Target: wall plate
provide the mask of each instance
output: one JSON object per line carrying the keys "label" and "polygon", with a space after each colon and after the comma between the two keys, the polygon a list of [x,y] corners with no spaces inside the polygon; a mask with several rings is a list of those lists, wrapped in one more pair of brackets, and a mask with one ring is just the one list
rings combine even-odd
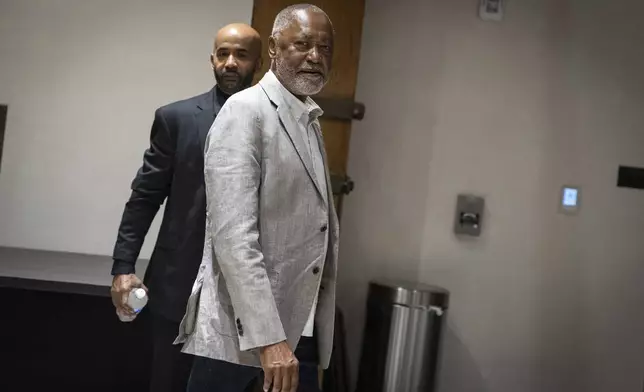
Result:
{"label": "wall plate", "polygon": [[504,0],[480,0],[479,11],[479,15],[482,20],[489,21],[494,21],[499,22],[503,20],[504,12]]}
{"label": "wall plate", "polygon": [[454,219],[454,233],[459,236],[470,236],[477,237],[481,234],[485,204],[484,198],[475,195],[467,194],[460,194],[457,196],[456,209]]}

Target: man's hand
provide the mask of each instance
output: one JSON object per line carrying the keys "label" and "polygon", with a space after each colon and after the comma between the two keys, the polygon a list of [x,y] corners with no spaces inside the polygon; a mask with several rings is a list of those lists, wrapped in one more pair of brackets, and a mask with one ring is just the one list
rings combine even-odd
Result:
{"label": "man's hand", "polygon": [[299,379],[299,362],[291,349],[285,341],[271,346],[264,347],[260,349],[260,358],[262,367],[264,371],[264,381],[263,390],[266,392],[296,392],[298,387]]}
{"label": "man's hand", "polygon": [[131,290],[137,288],[142,288],[148,291],[148,290],[137,276],[133,274],[121,274],[114,276],[111,289],[111,295],[112,301],[118,312],[124,315],[131,316],[136,316],[136,314],[132,308],[127,304],[128,297]]}

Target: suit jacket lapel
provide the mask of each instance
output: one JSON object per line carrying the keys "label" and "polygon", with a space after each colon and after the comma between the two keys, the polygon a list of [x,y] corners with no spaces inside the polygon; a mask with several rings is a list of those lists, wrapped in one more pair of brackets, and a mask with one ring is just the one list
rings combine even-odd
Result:
{"label": "suit jacket lapel", "polygon": [[316,179],[311,158],[307,144],[298,129],[298,125],[296,121],[293,117],[287,105],[283,101],[279,87],[274,84],[280,82],[271,80],[276,77],[271,75],[270,79],[268,73],[259,83],[269,98],[277,107],[278,115],[282,124],[295,148],[295,149],[313,184],[319,196],[324,200],[320,187]]}
{"label": "suit jacket lapel", "polygon": [[329,168],[327,158],[326,150],[323,138],[321,131],[316,130],[315,135],[317,139],[321,154],[325,173],[324,181],[326,181],[327,197],[327,203],[333,204],[333,195],[332,186],[330,178]]}
{"label": "suit jacket lapel", "polygon": [[309,152],[309,149],[300,131],[299,131],[297,123],[291,114],[286,105],[278,106],[277,111],[283,126],[285,129],[294,146],[296,151],[315,187],[319,195],[324,198],[320,188],[316,179],[315,173],[313,168],[312,159]]}
{"label": "suit jacket lapel", "polygon": [[197,126],[200,145],[202,153],[205,149],[205,141],[208,133],[213,123],[216,116],[221,108],[221,106],[216,98],[216,86],[212,90],[202,95],[201,99],[197,105],[197,109],[194,115],[195,117],[195,122]]}

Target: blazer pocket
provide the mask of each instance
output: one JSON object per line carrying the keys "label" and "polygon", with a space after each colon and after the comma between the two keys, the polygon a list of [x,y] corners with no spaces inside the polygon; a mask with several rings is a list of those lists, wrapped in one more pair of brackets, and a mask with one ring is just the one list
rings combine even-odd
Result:
{"label": "blazer pocket", "polygon": [[219,303],[216,307],[216,314],[213,318],[213,326],[218,333],[224,336],[237,338],[237,330],[235,326],[235,321],[234,310],[232,306],[226,306]]}
{"label": "blazer pocket", "polygon": [[208,301],[211,307],[211,314],[210,321],[216,332],[224,336],[237,338],[237,331],[235,319],[234,309],[228,296],[221,293],[227,288],[223,287],[223,282],[220,274],[215,275],[214,284],[210,293],[211,297],[211,301]]}
{"label": "blazer pocket", "polygon": [[203,285],[204,277],[202,272],[203,268],[201,266],[197,279],[187,303],[184,319],[180,328],[186,335],[190,335],[194,332],[198,316],[198,313],[202,290],[203,290]]}

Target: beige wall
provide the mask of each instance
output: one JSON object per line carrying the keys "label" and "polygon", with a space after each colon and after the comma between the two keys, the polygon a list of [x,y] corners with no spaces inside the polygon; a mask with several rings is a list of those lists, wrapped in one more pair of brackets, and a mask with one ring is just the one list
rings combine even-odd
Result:
{"label": "beige wall", "polygon": [[[506,19],[501,25],[477,19],[477,1],[368,0],[357,98],[368,106],[366,119],[355,124],[351,144],[350,171],[357,188],[347,200],[343,220],[341,255],[341,303],[348,317],[352,361],[356,364],[367,280],[380,276],[418,279],[445,286],[453,292],[445,345],[441,391],[547,392],[564,391],[594,392],[641,391],[644,374],[644,267],[644,192],[615,188],[618,164],[644,165],[644,30],[641,26],[644,3],[637,1],[508,1]],[[451,233],[455,201],[458,192],[471,192],[486,196],[487,214],[481,239],[459,242]],[[577,217],[557,214],[559,190],[564,183],[582,186],[583,207]]]}
{"label": "beige wall", "polygon": [[[182,4],[172,0],[59,0],[0,0],[0,102],[9,104],[3,159],[0,175],[0,245],[104,254],[111,254],[124,203],[129,195],[129,185],[142,161],[143,152],[147,146],[154,111],[158,106],[207,91],[215,82],[208,62],[214,35],[218,28],[233,21],[250,22],[253,0],[189,0]],[[157,218],[141,256],[148,257],[159,227]]]}

